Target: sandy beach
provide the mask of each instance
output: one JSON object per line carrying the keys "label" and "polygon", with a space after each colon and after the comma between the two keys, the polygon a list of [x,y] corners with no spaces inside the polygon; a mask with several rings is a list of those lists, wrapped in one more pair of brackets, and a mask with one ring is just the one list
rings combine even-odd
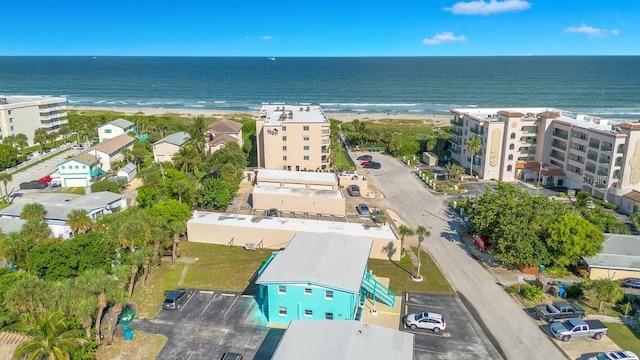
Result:
{"label": "sandy beach", "polygon": [[[67,106],[67,109],[79,111],[102,111],[119,112],[126,116],[141,113],[145,115],[151,115],[176,114],[181,116],[190,117],[202,116],[209,117],[222,117],[226,115],[237,114],[248,114],[252,116],[257,116],[258,112],[244,112],[220,110],[186,109],[146,108],[103,107],[79,107]],[[431,114],[414,114],[400,113],[396,114],[378,113],[364,113],[360,114],[352,113],[338,113],[326,112],[327,117],[345,122],[349,122],[357,119],[363,121],[374,121],[386,119],[411,120],[431,120],[436,124],[444,124],[450,122],[451,115]]]}

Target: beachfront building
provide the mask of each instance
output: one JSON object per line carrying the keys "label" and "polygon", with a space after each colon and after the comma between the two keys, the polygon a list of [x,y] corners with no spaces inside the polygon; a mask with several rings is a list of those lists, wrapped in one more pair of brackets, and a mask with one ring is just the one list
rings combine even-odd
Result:
{"label": "beachfront building", "polygon": [[105,174],[101,167],[101,163],[97,157],[87,152],[84,152],[73,158],[68,159],[57,165],[57,171],[60,181],[62,187],[88,187],[93,182],[101,176]]}
{"label": "beachfront building", "polygon": [[473,157],[473,172],[481,179],[494,179],[504,181],[525,180],[547,185],[579,189],[618,205],[628,204],[625,211],[634,212],[635,202],[623,200],[625,195],[635,190],[640,190],[640,168],[636,165],[640,159],[640,129],[640,124],[621,119],[604,119],[589,115],[575,114],[565,110],[549,108],[463,108],[451,110],[453,128],[449,146],[452,158],[465,167],[471,167],[472,155],[467,148],[468,141],[476,135],[481,141],[482,147]]}
{"label": "beachfront building", "polygon": [[35,144],[34,139],[35,130],[39,128],[43,128],[50,132],[59,130],[61,126],[68,123],[66,108],[67,99],[63,97],[29,96],[4,96],[0,98],[0,140],[12,135],[23,134],[27,137],[28,142],[30,146]]}
{"label": "beachfront building", "polygon": [[205,152],[210,154],[220,149],[229,143],[234,142],[238,144],[241,149],[243,145],[242,124],[229,120],[223,119],[215,122],[210,125],[206,134]]}
{"label": "beachfront building", "polygon": [[272,105],[263,105],[256,120],[257,160],[259,168],[293,171],[317,171],[329,169],[330,147],[330,125],[329,120],[320,106]]}
{"label": "beachfront building", "polygon": [[275,208],[281,212],[333,215],[345,216],[345,197],[339,187],[337,178],[334,173],[326,173],[259,169],[255,178],[255,183],[252,194],[252,208],[258,210],[264,210]]}
{"label": "beachfront building", "polygon": [[367,270],[367,263],[373,240],[336,233],[315,234],[311,233],[295,234],[285,249],[273,254],[258,271],[255,283],[259,286],[256,301],[270,324],[288,325],[291,320],[359,320],[362,312],[360,304],[364,302],[367,292],[375,289],[378,301],[388,302],[392,308],[395,304],[395,294],[376,281]]}
{"label": "beachfront building", "polygon": [[87,152],[97,158],[103,171],[107,172],[111,170],[111,161],[121,161],[124,159],[123,150],[132,148],[135,140],[136,139],[126,134],[123,134],[99,143],[90,148]]}
{"label": "beachfront building", "polygon": [[153,145],[153,152],[154,162],[171,162],[174,155],[191,139],[189,135],[185,132],[178,132],[169,135],[157,141]]}
{"label": "beachfront building", "polygon": [[38,203],[43,205],[45,210],[44,220],[49,226],[52,232],[52,236],[67,239],[73,235],[70,226],[66,223],[68,215],[74,210],[84,210],[90,218],[94,220],[101,216],[126,207],[126,202],[122,195],[109,192],[98,192],[86,195],[78,195],[62,193],[40,193],[26,194],[20,198],[16,198],[12,204],[7,207],[0,210],[0,218],[11,219],[19,219],[25,205],[32,203]]}
{"label": "beachfront building", "polygon": [[132,133],[136,133],[137,129],[134,123],[124,119],[119,118],[98,127],[98,137],[100,143],[124,134]]}
{"label": "beachfront building", "polygon": [[402,360],[412,360],[414,352],[414,334],[384,327],[352,320],[338,321],[323,320],[317,321],[292,320],[281,339],[271,360],[287,360],[294,359],[317,360],[333,359]]}

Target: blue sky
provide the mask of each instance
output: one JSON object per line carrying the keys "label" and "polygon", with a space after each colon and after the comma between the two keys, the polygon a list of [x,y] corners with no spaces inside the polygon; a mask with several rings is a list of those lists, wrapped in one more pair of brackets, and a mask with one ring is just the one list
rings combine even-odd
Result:
{"label": "blue sky", "polygon": [[554,55],[640,55],[640,0],[482,0],[472,1],[416,0],[323,1],[252,0],[0,0],[0,55],[179,56],[421,56]]}

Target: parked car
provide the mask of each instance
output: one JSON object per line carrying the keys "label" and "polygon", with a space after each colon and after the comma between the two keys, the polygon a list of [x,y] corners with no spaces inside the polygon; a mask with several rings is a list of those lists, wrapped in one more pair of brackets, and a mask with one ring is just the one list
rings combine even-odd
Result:
{"label": "parked car", "polygon": [[583,318],[585,315],[585,311],[580,307],[576,305],[566,302],[554,302],[551,304],[547,304],[539,305],[534,308],[534,311],[538,314],[541,319],[551,323],[558,319],[577,318]]}
{"label": "parked car", "polygon": [[377,162],[371,161],[370,160],[367,164],[363,165],[364,168],[373,169],[379,169],[381,168],[381,164]]}
{"label": "parked car", "polygon": [[81,144],[75,144],[70,148],[73,150],[84,150],[84,146]]}
{"label": "parked car", "polygon": [[56,179],[52,179],[51,183],[50,181],[50,186],[53,187],[60,187],[61,185],[61,179],[57,178]]}
{"label": "parked car", "polygon": [[590,337],[596,340],[600,340],[602,336],[608,334],[608,328],[599,320],[583,320],[579,318],[572,318],[560,323],[557,322],[550,325],[550,330],[553,337],[564,342],[568,341],[572,338],[583,337]]}
{"label": "parked car", "polygon": [[219,360],[243,360],[243,355],[238,353],[233,353],[227,352],[229,353],[224,353],[221,359]]}
{"label": "parked car", "polygon": [[188,298],[189,292],[185,289],[179,289],[177,290],[171,291],[167,293],[165,299],[163,303],[163,309],[168,310],[180,310]]}
{"label": "parked car", "polygon": [[590,360],[639,360],[638,356],[634,353],[630,351],[621,350],[619,351],[611,351],[603,353],[589,359]]}
{"label": "parked car", "polygon": [[39,181],[37,180],[32,180],[34,181],[24,182],[20,184],[20,190],[39,189],[45,189],[49,186],[48,183]]}
{"label": "parked car", "polygon": [[39,179],[38,181],[46,183],[50,183],[52,181],[52,177],[50,175],[46,175],[48,176],[45,176]]}
{"label": "parked car", "polygon": [[367,204],[361,203],[356,206],[356,209],[359,215],[364,216],[368,216],[370,215],[370,211]]}
{"label": "parked car", "polygon": [[272,208],[267,210],[266,215],[268,217],[278,217],[278,210],[276,208]]}
{"label": "parked car", "polygon": [[640,289],[640,278],[627,278],[621,281],[621,285],[622,287],[631,288]]}
{"label": "parked car", "polygon": [[367,161],[363,161],[359,164],[361,164],[361,166],[367,166],[365,165],[369,164],[370,161],[373,161],[371,160],[365,160]]}
{"label": "parked car", "polygon": [[423,313],[411,314],[406,316],[404,320],[405,325],[412,329],[420,328],[425,329],[431,330],[436,333],[442,330],[446,330],[446,323],[444,317],[440,314],[429,312],[421,312]]}
{"label": "parked car", "polygon": [[372,156],[370,155],[362,155],[358,157],[357,156],[357,160],[362,161],[370,161],[372,160]]}
{"label": "parked car", "polygon": [[360,193],[360,189],[358,185],[349,185],[347,188],[347,193],[351,196],[357,197],[361,195]]}
{"label": "parked car", "polygon": [[32,153],[31,153],[27,155],[27,159],[29,159],[29,160],[37,158],[41,156],[41,153],[37,151]]}

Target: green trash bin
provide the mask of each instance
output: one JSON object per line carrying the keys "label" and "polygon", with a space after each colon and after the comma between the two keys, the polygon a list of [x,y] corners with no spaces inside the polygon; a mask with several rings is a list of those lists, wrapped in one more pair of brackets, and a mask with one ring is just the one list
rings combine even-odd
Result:
{"label": "green trash bin", "polygon": [[135,318],[135,311],[130,308],[126,307],[119,316],[118,321],[118,323],[123,324],[121,325],[125,326],[131,323]]}
{"label": "green trash bin", "polygon": [[125,339],[129,340],[133,339],[134,333],[134,329],[125,325],[123,325],[124,337]]}
{"label": "green trash bin", "polygon": [[545,268],[545,266],[541,264],[540,266],[539,264],[539,272],[542,273],[544,272]]}

